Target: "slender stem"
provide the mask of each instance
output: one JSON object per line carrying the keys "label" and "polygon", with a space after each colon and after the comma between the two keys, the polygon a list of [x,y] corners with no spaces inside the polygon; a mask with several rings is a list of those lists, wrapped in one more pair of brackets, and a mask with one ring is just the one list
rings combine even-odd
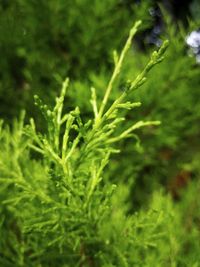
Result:
{"label": "slender stem", "polygon": [[132,29],[130,31],[129,36],[127,40],[119,58],[115,65],[115,67],[112,75],[107,87],[103,100],[101,104],[100,108],[96,122],[98,124],[103,114],[104,110],[109,98],[111,92],[113,87],[113,83],[114,83],[117,77],[120,72],[123,61],[126,54],[131,45],[131,42],[133,37],[137,31],[138,28],[141,23],[141,21],[137,21],[139,22],[136,22]]}

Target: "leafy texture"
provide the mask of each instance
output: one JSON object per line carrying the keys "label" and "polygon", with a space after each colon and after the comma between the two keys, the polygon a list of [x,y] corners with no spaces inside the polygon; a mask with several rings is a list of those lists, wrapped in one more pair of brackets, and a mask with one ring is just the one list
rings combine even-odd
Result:
{"label": "leafy texture", "polygon": [[[132,40],[141,23],[137,22],[132,29],[121,53],[113,52],[114,69],[109,79],[109,69],[102,67],[103,71],[98,75],[92,71],[94,67],[106,61],[112,47],[120,44],[121,34],[108,27],[113,34],[107,35],[105,45],[102,37],[103,31],[96,35],[96,28],[113,24],[101,18],[106,10],[112,13],[117,1],[103,2],[95,1],[93,6],[86,10],[86,0],[77,2],[69,8],[67,20],[75,34],[74,39],[67,38],[72,51],[68,59],[70,63],[79,62],[73,72],[74,64],[68,66],[73,78],[81,74],[94,84],[91,89],[87,82],[69,82],[68,77],[63,83],[60,96],[56,98],[55,106],[51,108],[35,95],[35,103],[44,118],[40,125],[36,119],[31,118],[29,123],[24,123],[25,112],[21,112],[20,118],[14,121],[11,127],[0,121],[0,266],[43,267],[68,266],[93,267],[134,266],[138,267],[167,266],[199,266],[199,192],[199,152],[192,148],[199,133],[197,125],[199,116],[197,100],[199,75],[193,59],[186,56],[182,38],[185,34],[180,26],[179,34],[168,21],[168,36],[171,40],[167,58],[162,64],[156,65],[162,61],[168,42],[164,41],[161,47],[147,61],[147,56],[136,49],[131,49]],[[38,62],[45,64],[45,72],[47,76],[55,68],[51,79],[60,81],[66,70],[57,69],[59,63],[49,51],[45,53],[51,58],[50,65],[40,59],[46,50],[41,38],[38,60],[26,51],[18,49],[18,53],[30,63],[29,67],[34,69],[33,73],[39,81],[41,77],[36,71]],[[52,22],[63,14],[62,0],[55,5],[54,1],[40,2],[46,8],[43,15],[53,27],[47,28],[52,34],[50,39],[60,47],[61,39],[59,25]],[[84,54],[88,55],[88,47],[95,36],[102,39],[90,54],[85,72],[80,71],[86,64]],[[37,14],[42,19],[32,3],[23,5],[24,9]],[[42,85],[49,93],[51,99],[55,95],[46,82]],[[169,175],[174,175],[176,166],[181,170],[169,183]],[[32,77],[25,67],[25,75],[29,85]],[[87,14],[81,23],[74,14]],[[95,12],[98,23],[93,23],[91,8]],[[32,23],[27,21],[27,29],[35,31]],[[176,150],[177,157],[171,156],[171,151],[175,151],[177,146],[181,152]],[[48,17],[48,9],[52,10],[55,16]],[[81,55],[79,43],[84,39]],[[90,24],[94,31],[84,30]],[[14,5],[3,4],[4,10]],[[112,16],[117,23],[121,26],[121,21]],[[183,150],[190,152],[185,158]],[[115,13],[123,20],[122,13]],[[164,178],[166,187],[161,189]],[[181,142],[187,138],[193,142]],[[138,135],[139,130],[142,141],[142,146]],[[65,56],[62,44],[61,55]],[[148,1],[144,3],[147,11]],[[140,100],[145,103],[141,108]],[[193,90],[187,90],[194,84]],[[143,86],[143,90],[135,90]],[[161,119],[163,123],[158,128]],[[138,153],[133,153],[135,147]],[[91,91],[90,101],[88,96]]]}
{"label": "leafy texture", "polygon": [[[68,78],[64,81],[60,97],[56,98],[56,106],[51,110],[35,95],[35,103],[40,109],[46,121],[47,130],[44,134],[38,133],[33,119],[29,120],[31,125],[23,126],[24,113],[19,121],[14,123],[12,133],[8,128],[3,130],[1,137],[2,148],[1,153],[1,178],[0,176],[2,202],[1,211],[2,215],[1,230],[3,238],[1,240],[1,261],[4,266],[54,266],[58,260],[60,266],[127,266],[140,263],[138,256],[143,249],[153,246],[153,240],[159,238],[160,234],[155,232],[163,220],[159,219],[159,213],[151,212],[144,215],[135,215],[128,217],[121,201],[122,207],[119,209],[115,191],[116,186],[109,181],[104,179],[104,171],[108,163],[111,154],[120,152],[113,145],[119,140],[130,137],[135,130],[145,125],[157,125],[158,121],[139,121],[116,136],[116,128],[125,119],[120,116],[120,109],[131,109],[141,104],[127,101],[129,94],[143,84],[150,69],[162,60],[167,45],[166,41],[158,52],[154,52],[148,64],[135,80],[128,82],[123,93],[109,106],[108,100],[114,84],[120,73],[124,58],[140,23],[138,21],[131,30],[129,37],[120,55],[115,57],[115,64],[113,73],[100,106],[97,104],[95,91],[92,87],[92,97],[91,102],[95,116],[86,122],[82,121],[78,107],[66,114],[62,115],[65,94],[69,85]],[[151,221],[154,217],[157,222],[153,227]],[[40,158],[36,161],[33,151]],[[133,253],[137,247],[136,258]],[[140,238],[145,239],[140,244]],[[12,159],[8,160],[12,153]]]}

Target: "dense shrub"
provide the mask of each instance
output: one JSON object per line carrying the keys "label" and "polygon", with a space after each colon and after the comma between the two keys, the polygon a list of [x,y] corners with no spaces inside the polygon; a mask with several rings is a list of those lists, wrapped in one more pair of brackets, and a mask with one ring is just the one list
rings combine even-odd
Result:
{"label": "dense shrub", "polygon": [[[148,14],[153,1],[145,1],[140,4],[133,4],[129,1],[94,1],[92,6],[89,0],[71,2],[67,1],[41,1],[40,7],[33,1],[18,0],[10,2],[1,1],[1,40],[0,47],[2,52],[1,68],[0,95],[1,101],[0,112],[2,118],[16,117],[22,107],[27,109],[27,115],[22,111],[19,119],[14,119],[13,123],[0,121],[0,266],[81,266],[189,266],[198,267],[200,262],[199,221],[199,140],[200,131],[198,124],[200,117],[199,96],[199,66],[193,57],[188,56],[185,39],[189,31],[198,28],[198,23],[189,21],[187,30],[181,24],[175,25],[168,14],[161,8],[163,13],[162,32],[157,38],[158,52],[153,52],[149,61],[151,46],[147,45],[143,30],[149,28],[153,20]],[[112,49],[120,50],[132,17],[145,18],[140,30],[144,35],[137,35],[133,50],[131,40],[140,22],[131,31],[128,40],[120,55]],[[61,96],[56,98],[55,108],[50,108],[57,94],[57,89],[62,82]],[[170,45],[162,63],[164,53],[168,44],[164,39],[170,39]],[[36,92],[39,96],[35,96],[36,107],[33,108],[32,99]],[[70,75],[70,84],[68,79],[63,82],[65,75]],[[111,71],[114,57],[114,72]],[[43,104],[41,97],[49,105]],[[28,119],[30,115],[34,115],[34,119]]]}

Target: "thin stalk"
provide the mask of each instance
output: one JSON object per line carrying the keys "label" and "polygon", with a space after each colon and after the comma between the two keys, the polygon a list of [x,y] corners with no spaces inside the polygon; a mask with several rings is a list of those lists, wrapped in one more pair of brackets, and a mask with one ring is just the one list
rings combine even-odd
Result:
{"label": "thin stalk", "polygon": [[113,87],[113,85],[120,72],[123,61],[128,50],[130,48],[133,36],[136,34],[138,28],[141,23],[141,21],[137,21],[139,22],[136,22],[132,29],[130,31],[129,36],[127,40],[119,58],[116,62],[114,70],[110,80],[107,87],[104,97],[99,110],[98,116],[96,120],[96,125],[98,125],[104,112],[105,107],[107,103],[111,92]]}

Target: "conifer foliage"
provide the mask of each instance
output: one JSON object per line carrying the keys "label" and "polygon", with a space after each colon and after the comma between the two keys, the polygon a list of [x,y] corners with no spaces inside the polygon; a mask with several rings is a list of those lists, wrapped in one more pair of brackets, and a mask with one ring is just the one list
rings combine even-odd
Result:
{"label": "conifer foliage", "polygon": [[68,104],[66,96],[71,88],[69,77],[63,82],[60,95],[56,100],[53,108],[43,103],[39,96],[34,97],[35,103],[43,116],[43,130],[39,132],[39,128],[33,117],[28,124],[24,123],[25,119],[25,112],[21,112],[20,118],[14,121],[11,128],[0,120],[0,266],[7,267],[130,267],[188,266],[198,267],[200,262],[199,245],[199,214],[193,213],[200,208],[195,197],[199,194],[199,182],[193,183],[186,194],[184,200],[179,203],[175,204],[170,196],[163,190],[156,190],[152,193],[150,203],[133,213],[130,201],[131,181],[125,183],[123,179],[116,181],[109,171],[113,154],[120,154],[120,141],[128,138],[138,142],[137,129],[144,127],[157,127],[161,122],[142,119],[136,122],[127,123],[126,111],[130,110],[134,115],[134,108],[139,108],[142,103],[133,101],[134,91],[142,86],[148,78],[149,72],[152,68],[163,60],[165,52],[168,46],[168,41],[164,41],[158,51],[154,51],[143,70],[133,80],[123,81],[122,90],[115,90],[121,77],[125,57],[132,44],[132,40],[141,24],[140,20],[133,25],[121,53],[113,52],[114,66],[113,71],[102,98],[96,92],[95,88],[91,87],[91,99],[86,103],[93,113],[88,120],[78,106],[66,113]]}
{"label": "conifer foliage", "polygon": [[[0,232],[0,266],[132,266],[139,263],[142,258],[140,254],[149,247],[154,246],[153,242],[160,236],[157,230],[162,221],[160,213],[150,211],[145,214],[126,215],[128,208],[123,204],[127,189],[103,178],[112,153],[120,153],[115,144],[121,139],[135,137],[134,131],[141,127],[151,125],[158,125],[159,121],[139,121],[117,135],[116,130],[125,119],[121,114],[121,109],[132,109],[140,106],[140,102],[132,102],[130,96],[131,92],[138,88],[146,81],[146,77],[151,68],[162,60],[168,43],[164,42],[161,48],[153,53],[145,68],[133,81],[128,81],[125,85],[123,91],[110,106],[108,102],[111,91],[114,90],[115,82],[120,74],[124,58],[131,45],[131,41],[141,23],[137,21],[131,31],[122,51],[119,55],[114,54],[114,70],[102,101],[98,100],[96,96],[95,88],[91,89],[91,104],[93,109],[94,117],[85,122],[81,119],[81,113],[78,107],[66,114],[62,114],[65,96],[70,86],[68,77],[63,83],[61,94],[56,100],[55,108],[51,109],[37,96],[35,96],[35,103],[42,112],[47,128],[46,133],[39,133],[35,124],[34,119],[30,119],[30,124],[24,125],[24,111],[19,120],[14,122],[12,129],[1,124],[0,140],[1,144],[0,179],[1,203],[0,211],[1,215]],[[152,226],[152,218],[156,220]],[[139,241],[144,238],[144,243]]]}

